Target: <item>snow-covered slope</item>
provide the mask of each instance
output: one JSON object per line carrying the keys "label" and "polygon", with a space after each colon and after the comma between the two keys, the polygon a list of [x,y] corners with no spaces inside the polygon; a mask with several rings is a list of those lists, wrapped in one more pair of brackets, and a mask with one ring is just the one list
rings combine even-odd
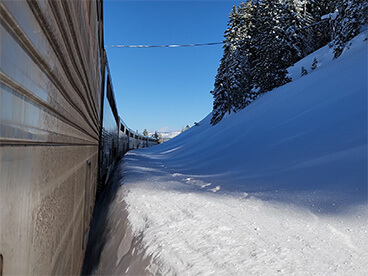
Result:
{"label": "snow-covered slope", "polygon": [[[354,39],[351,47],[339,59],[333,60],[331,50],[326,46],[298,63],[288,71],[295,81],[264,95],[241,112],[227,116],[217,126],[210,126],[208,117],[195,126],[164,144],[152,148],[130,152],[123,158],[122,167],[124,177],[116,199],[111,206],[111,215],[116,217],[123,208],[120,202],[124,200],[133,235],[142,239],[141,243],[151,261],[148,268],[151,272],[171,275],[368,275],[367,162],[367,46],[367,33],[363,33]],[[102,254],[99,272],[108,267],[110,273],[130,272],[128,266],[122,271],[117,270],[125,255],[118,252],[112,259],[111,254],[119,245],[115,243],[107,243]],[[309,68],[315,56],[319,62],[319,67],[300,78],[301,66]],[[109,229],[117,229],[116,219],[111,218]],[[119,233],[114,233],[114,241],[119,240]],[[124,252],[134,257],[135,250]]]}
{"label": "snow-covered slope", "polygon": [[367,34],[365,32],[355,39],[357,43],[339,59],[333,60],[332,50],[326,46],[298,63],[290,70],[293,77],[300,76],[301,66],[311,64],[315,55],[319,61],[319,67],[305,76],[299,78],[293,82],[268,93],[241,112],[227,117],[214,127],[209,126],[209,117],[205,118],[200,124],[167,143],[153,149],[149,153],[150,158],[155,158],[165,163],[173,173],[192,174],[200,178],[203,173],[208,180],[221,186],[222,191],[232,191],[259,192],[281,190],[288,192],[324,190],[335,195],[340,201],[351,202],[351,197],[362,202],[367,199],[367,155],[367,41],[363,41]]}

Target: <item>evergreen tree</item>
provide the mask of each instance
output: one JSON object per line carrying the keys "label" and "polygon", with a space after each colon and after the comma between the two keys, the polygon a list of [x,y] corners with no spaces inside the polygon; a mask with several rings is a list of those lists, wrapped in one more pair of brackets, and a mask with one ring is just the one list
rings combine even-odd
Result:
{"label": "evergreen tree", "polygon": [[317,68],[318,62],[316,57],[314,57],[311,67],[311,70],[315,70]]}
{"label": "evergreen tree", "polygon": [[147,129],[144,129],[143,134],[144,136],[148,136],[149,135]]}
{"label": "evergreen tree", "polygon": [[361,26],[368,23],[368,2],[365,0],[351,0],[347,1],[343,1],[339,2],[337,6],[339,14],[338,15],[335,22],[336,36],[334,43],[334,57],[336,58],[340,56],[347,44],[347,42],[357,35],[360,31]]}
{"label": "evergreen tree", "polygon": [[220,64],[215,80],[214,90],[210,92],[214,98],[212,116],[211,120],[211,124],[214,125],[218,123],[222,119],[226,112],[230,113],[232,109],[230,92],[229,85],[229,81],[226,79],[225,58],[223,57]]}
{"label": "evergreen tree", "polygon": [[158,140],[159,145],[160,144],[164,142],[164,140],[161,133],[157,135],[159,136],[157,138]]}
{"label": "evergreen tree", "polygon": [[304,66],[302,66],[301,71],[301,76],[304,76],[308,74],[308,73]]}
{"label": "evergreen tree", "polygon": [[282,24],[284,27],[287,37],[286,41],[291,52],[291,56],[287,59],[289,60],[291,65],[315,50],[316,48],[314,38],[314,32],[312,27],[311,29],[312,24],[316,23],[314,18],[310,11],[308,3],[311,0],[287,0],[283,2],[282,15]]}
{"label": "evergreen tree", "polygon": [[251,67],[252,68],[253,82],[255,88],[259,88],[259,92],[263,93],[285,84],[292,80],[287,77],[287,67],[290,62],[290,44],[284,42],[287,40],[287,36],[284,30],[282,15],[282,5],[280,1],[265,0],[258,4],[258,15],[255,21],[253,30],[255,33],[252,38],[255,42],[251,44],[251,49],[253,57]]}
{"label": "evergreen tree", "polygon": [[254,32],[255,22],[257,14],[257,1],[252,1],[250,0],[245,3],[241,3],[239,8],[239,12],[241,20],[241,25],[239,33],[238,54],[241,58],[241,63],[242,67],[239,71],[242,75],[243,82],[242,101],[239,107],[241,109],[245,107],[255,100],[258,95],[253,89],[253,78],[251,70],[251,60],[252,56],[250,50],[252,43],[253,43],[252,34]]}
{"label": "evergreen tree", "polygon": [[245,90],[247,86],[248,79],[245,78],[247,67],[246,56],[247,55],[240,51],[240,36],[241,18],[238,9],[234,5],[229,19],[228,28],[225,32],[224,53],[219,66],[215,80],[214,89],[211,93],[213,95],[214,99],[211,123],[213,126],[220,121],[226,113],[236,112],[238,110],[243,108],[246,104]]}
{"label": "evergreen tree", "polygon": [[[226,113],[236,112],[251,103],[259,94],[264,93],[285,84],[291,80],[287,75],[287,68],[297,61],[331,41],[333,30],[330,20],[322,19],[322,16],[334,12],[338,4],[347,11],[345,15],[350,14],[349,18],[359,18],[360,25],[366,21],[367,1],[360,0],[340,1],[318,0],[248,0],[237,8],[234,6],[229,16],[228,27],[224,35],[224,52],[217,73],[212,94],[214,98],[211,124],[214,125],[220,121]],[[339,24],[347,30],[357,28],[354,24]],[[316,68],[318,63],[315,58],[312,65],[312,70]],[[302,75],[308,74],[307,70],[303,66]],[[336,45],[346,45],[336,40]],[[348,3],[358,3],[353,5]]]}
{"label": "evergreen tree", "polygon": [[308,28],[308,30],[312,31],[312,37],[309,39],[313,46],[312,52],[326,45],[332,40],[333,35],[332,33],[333,29],[332,20],[322,20],[321,17],[328,14],[335,12],[336,8],[337,1],[325,0],[308,0],[306,6],[307,11],[310,15],[312,19],[311,24],[313,24],[311,28]]}
{"label": "evergreen tree", "polygon": [[183,126],[181,132],[182,133],[190,128],[189,124],[188,126],[187,124],[185,128]]}

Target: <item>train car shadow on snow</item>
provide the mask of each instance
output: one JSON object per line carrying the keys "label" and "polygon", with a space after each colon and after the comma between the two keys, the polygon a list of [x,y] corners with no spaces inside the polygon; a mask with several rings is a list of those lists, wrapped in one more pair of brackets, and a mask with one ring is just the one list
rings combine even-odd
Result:
{"label": "train car shadow on snow", "polygon": [[146,182],[154,178],[156,182],[155,189],[171,190],[177,192],[190,194],[194,193],[205,194],[212,197],[232,197],[246,199],[253,197],[268,202],[273,202],[296,206],[307,209],[315,213],[335,215],[346,213],[353,209],[359,208],[367,203],[367,186],[361,181],[349,186],[350,180],[343,177],[344,170],[334,171],[324,175],[323,170],[327,169],[323,166],[317,169],[313,167],[296,170],[291,170],[286,173],[257,175],[236,174],[216,172],[188,172],[187,167],[174,164],[164,158],[158,159],[156,155],[152,158],[150,154],[145,154],[141,152],[129,153],[125,158],[125,172],[134,177],[135,182]]}
{"label": "train car shadow on snow", "polygon": [[104,190],[99,197],[95,205],[89,233],[88,242],[85,254],[84,262],[82,270],[82,275],[91,275],[97,267],[99,263],[101,255],[102,250],[106,242],[106,232],[108,217],[109,206],[114,199],[119,185],[119,181],[121,178],[121,172],[118,168],[121,160],[115,167],[110,177]]}
{"label": "train car shadow on snow", "polygon": [[124,192],[121,190],[124,176],[122,172],[122,167],[126,165],[123,160],[116,164],[110,178],[104,191],[100,196],[95,206],[84,263],[82,271],[82,275],[150,275],[147,269],[151,262],[154,262],[154,258],[151,254],[147,254],[144,247],[141,242],[143,237],[139,234],[134,235],[130,224],[128,220],[128,215],[125,201],[123,200]]}

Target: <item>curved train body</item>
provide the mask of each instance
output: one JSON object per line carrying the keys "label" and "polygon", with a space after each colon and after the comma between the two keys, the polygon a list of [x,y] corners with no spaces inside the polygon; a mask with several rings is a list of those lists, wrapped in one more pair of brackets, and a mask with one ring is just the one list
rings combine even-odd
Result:
{"label": "curved train body", "polygon": [[116,160],[130,149],[156,144],[156,140],[133,133],[119,117],[103,45],[103,13],[101,0],[62,1],[29,0],[25,1],[1,0],[0,5],[0,208],[0,275],[32,275],[79,274],[82,265],[95,198],[96,190],[102,188]]}
{"label": "curved train body", "polygon": [[103,104],[101,118],[102,116],[102,124],[100,138],[100,158],[98,191],[102,190],[107,180],[116,161],[128,151],[134,149],[143,148],[157,144],[157,140],[153,138],[138,134],[129,128],[119,116],[116,105],[111,75],[108,64],[106,61],[104,67],[105,68],[104,77],[104,87],[102,95],[102,102]]}

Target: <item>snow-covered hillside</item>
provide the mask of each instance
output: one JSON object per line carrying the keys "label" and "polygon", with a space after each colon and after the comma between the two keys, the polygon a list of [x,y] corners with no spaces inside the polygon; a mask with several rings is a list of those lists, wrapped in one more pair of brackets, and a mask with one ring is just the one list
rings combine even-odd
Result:
{"label": "snow-covered hillside", "polygon": [[[170,275],[368,275],[367,141],[367,45],[367,31],[354,38],[351,48],[338,59],[332,60],[332,50],[326,46],[302,60],[289,70],[293,82],[267,93],[239,113],[227,116],[214,127],[209,124],[209,116],[195,126],[164,144],[151,148],[129,152],[120,164],[123,176],[117,196],[111,206],[108,226],[110,230],[97,273],[119,274],[133,272],[134,261],[129,267],[120,265],[128,258],[133,259],[143,252],[147,261],[147,272]],[[127,245],[126,234],[115,230],[120,229],[122,213],[127,214],[133,237],[139,240],[141,251],[136,250],[133,243]],[[317,69],[309,70],[315,56],[319,62]],[[309,75],[300,77],[301,65],[308,69]]]}

